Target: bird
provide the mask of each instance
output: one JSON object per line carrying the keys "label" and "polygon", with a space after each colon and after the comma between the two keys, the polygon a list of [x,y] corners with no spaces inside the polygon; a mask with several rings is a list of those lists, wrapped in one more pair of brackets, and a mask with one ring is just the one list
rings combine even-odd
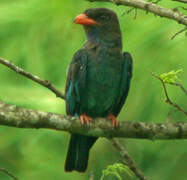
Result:
{"label": "bird", "polygon": [[[128,94],[132,73],[132,57],[130,53],[126,52],[122,53],[122,37],[119,22],[115,12],[106,8],[91,8],[86,10],[81,14],[75,17],[74,23],[82,25],[85,31],[87,40],[79,50],[74,55],[68,69],[65,91],[66,105],[66,114],[72,116],[79,117],[82,125],[88,125],[93,120],[98,117],[103,117],[111,121],[114,128],[118,126],[117,116],[122,108]],[[72,133],[71,136],[65,163],[65,171],[68,172],[74,171],[85,172],[88,165],[89,151],[98,138],[96,137],[87,136],[75,133]]]}

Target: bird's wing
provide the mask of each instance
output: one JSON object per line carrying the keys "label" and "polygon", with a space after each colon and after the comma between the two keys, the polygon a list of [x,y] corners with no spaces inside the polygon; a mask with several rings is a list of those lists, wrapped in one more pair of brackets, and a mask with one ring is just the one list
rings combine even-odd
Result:
{"label": "bird's wing", "polygon": [[131,53],[125,52],[123,54],[124,59],[122,75],[120,84],[120,88],[116,103],[116,105],[115,105],[113,110],[113,114],[116,116],[118,115],[123,105],[124,104],[127,97],[130,86],[130,83],[132,75],[132,65],[133,63],[132,58],[130,54]]}
{"label": "bird's wing", "polygon": [[87,51],[84,49],[80,49],[80,50],[76,52],[69,67],[68,72],[66,84],[66,88],[65,92],[66,98],[66,113],[69,115],[75,115],[75,114],[79,115],[80,108],[81,96],[84,91],[86,78],[87,64]]}

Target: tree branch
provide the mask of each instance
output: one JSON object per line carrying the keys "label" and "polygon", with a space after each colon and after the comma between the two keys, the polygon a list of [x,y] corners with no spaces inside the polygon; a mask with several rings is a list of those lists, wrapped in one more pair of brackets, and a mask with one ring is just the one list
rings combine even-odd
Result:
{"label": "tree branch", "polygon": [[187,122],[167,123],[154,123],[132,122],[133,121],[125,122],[120,122],[119,127],[115,128],[112,125],[109,121],[103,118],[98,118],[92,122],[89,126],[82,126],[79,118],[57,114],[50,113],[28,109],[18,107],[14,105],[10,105],[0,102],[0,125],[4,125],[9,126],[20,128],[43,128],[54,129],[63,131],[67,131],[71,133],[78,133],[91,136],[101,137],[105,137],[109,138],[114,137],[135,138],[155,140],[158,139],[187,139]]}
{"label": "tree branch", "polygon": [[187,3],[187,0],[173,0],[171,1],[175,1],[183,3]]}
{"label": "tree branch", "polygon": [[187,25],[186,27],[175,33],[171,38],[171,41],[173,39],[178,35],[186,31],[187,29]]}
{"label": "tree branch", "polygon": [[0,58],[0,63],[6,66],[17,73],[22,75],[28,78],[41,85],[47,88],[52,91],[52,92],[56,94],[56,96],[61,98],[64,99],[65,99],[65,95],[63,94],[57,89],[47,80],[42,80],[37,76],[25,71],[21,68],[15,65],[9,61],[2,58]]}
{"label": "tree branch", "polygon": [[109,2],[113,3],[117,5],[121,5],[128,6],[136,8],[143,10],[147,12],[150,12],[161,17],[165,17],[166,18],[171,19],[178,22],[179,23],[187,26],[187,17],[183,14],[177,11],[177,12],[171,9],[168,9],[151,2],[147,2],[142,0],[88,0],[86,1],[95,2]]}
{"label": "tree branch", "polygon": [[180,89],[185,93],[183,94],[187,95],[187,91],[182,84],[178,83],[171,83],[171,82],[168,84],[172,85],[180,87]]}
{"label": "tree branch", "polygon": [[[169,97],[166,87],[165,83],[162,78],[161,78],[157,75],[151,72],[152,75],[156,78],[161,81],[164,91],[166,98],[166,103],[170,104],[172,106],[178,110],[179,111],[185,114],[186,115],[187,115],[187,111],[186,111],[178,105],[176,103],[172,102],[170,98]],[[185,88],[181,85],[178,84],[180,83],[170,83],[168,84],[179,86],[184,93],[186,94],[186,92]]]}
{"label": "tree branch", "polygon": [[131,158],[129,154],[126,150],[124,146],[125,145],[120,144],[120,142],[116,139],[109,139],[113,145],[120,153],[122,157],[123,157],[122,162],[129,167],[134,174],[141,180],[148,180],[137,166],[133,159]]}
{"label": "tree branch", "polygon": [[14,175],[4,168],[0,168],[0,171],[4,173],[10,177],[15,180],[18,180]]}

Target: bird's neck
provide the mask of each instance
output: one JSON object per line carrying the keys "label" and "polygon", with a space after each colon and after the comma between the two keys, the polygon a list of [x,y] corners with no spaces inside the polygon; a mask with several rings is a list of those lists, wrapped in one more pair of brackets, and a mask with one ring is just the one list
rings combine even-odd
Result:
{"label": "bird's neck", "polygon": [[99,32],[97,28],[93,29],[93,27],[90,31],[90,29],[86,29],[87,41],[91,44],[95,44],[110,48],[119,47],[117,48],[122,49],[121,32],[116,32],[118,33],[112,32],[104,32],[106,33]]}

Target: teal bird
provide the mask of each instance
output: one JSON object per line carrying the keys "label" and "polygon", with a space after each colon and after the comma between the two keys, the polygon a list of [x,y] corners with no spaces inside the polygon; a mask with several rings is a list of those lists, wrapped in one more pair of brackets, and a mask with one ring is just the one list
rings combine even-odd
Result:
{"label": "teal bird", "polygon": [[[87,38],[87,40],[81,49],[80,49],[75,53],[70,65],[68,72],[65,92],[66,98],[66,111],[68,115],[79,116],[82,124],[88,124],[93,118],[100,117],[105,117],[110,120],[113,126],[117,126],[118,123],[116,118],[122,107],[128,94],[132,72],[132,60],[131,55],[127,52],[122,53],[122,41],[120,28],[117,16],[113,11],[105,8],[94,8],[92,9],[88,9],[82,14],[78,15],[75,19],[75,23],[83,25]],[[90,149],[97,139],[98,138],[77,134],[71,134],[71,137],[64,170],[69,171],[75,170],[83,173],[87,168],[89,153]]]}

